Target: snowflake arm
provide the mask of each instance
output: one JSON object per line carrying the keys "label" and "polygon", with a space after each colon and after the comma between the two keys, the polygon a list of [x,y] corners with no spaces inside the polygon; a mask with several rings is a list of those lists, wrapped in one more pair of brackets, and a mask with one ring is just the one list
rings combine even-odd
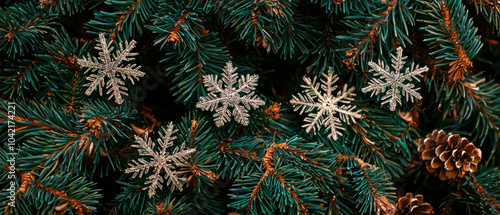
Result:
{"label": "snowflake arm", "polygon": [[86,95],[90,95],[97,87],[99,91],[99,93],[102,97],[102,89],[105,84],[105,79],[104,81],[105,75],[106,74],[97,74],[99,75],[93,74],[91,74],[85,79],[91,82],[89,83],[87,83],[82,86],[86,87],[88,86],[87,90],[85,92]]}
{"label": "snowflake arm", "polygon": [[205,87],[207,87],[207,89],[209,92],[216,93],[222,93],[224,92],[223,87],[223,83],[221,80],[217,80],[217,77],[213,75],[209,74],[211,75],[204,75],[203,78],[203,82]]}
{"label": "snowflake arm", "polygon": [[126,67],[122,68],[116,68],[115,71],[120,74],[123,80],[127,79],[130,80],[134,85],[135,80],[139,80],[139,76],[140,77],[144,76],[144,73],[138,70],[141,68],[141,67],[137,65],[133,64],[135,65],[127,65]]}
{"label": "snowflake arm", "polygon": [[250,92],[252,93],[247,94],[237,100],[244,105],[247,110],[248,110],[252,108],[257,108],[265,103],[261,100],[261,99],[256,96],[258,95],[254,95],[254,92]]}
{"label": "snowflake arm", "polygon": [[[176,189],[182,190],[182,183],[187,180],[183,178],[179,178],[175,168],[176,167],[184,166],[190,154],[195,152],[195,149],[189,149],[185,150],[185,146],[184,142],[180,147],[175,148],[172,153],[167,152],[167,149],[173,146],[173,140],[177,139],[173,135],[177,130],[172,129],[174,128],[171,122],[166,129],[162,127],[163,134],[160,134],[160,138],[156,139],[159,145],[159,151],[154,151],[155,143],[149,138],[147,132],[145,139],[136,135],[135,138],[137,144],[131,146],[137,148],[140,156],[146,156],[151,158],[148,162],[144,158],[140,158],[136,161],[135,159],[128,165],[131,166],[124,171],[127,173],[133,173],[133,179],[137,176],[142,177],[143,175],[148,173],[151,167],[153,170],[153,174],[148,177],[145,183],[147,186],[149,197],[153,197],[157,189],[163,189],[162,183],[166,180],[171,190]],[[162,172],[166,172],[162,178],[161,174]]]}
{"label": "snowflake arm", "polygon": [[374,77],[378,78],[370,80],[369,85],[361,90],[364,92],[372,92],[370,96],[386,93],[382,98],[382,105],[389,103],[389,107],[392,112],[396,109],[397,104],[402,104],[402,94],[405,97],[406,101],[411,100],[412,103],[416,99],[421,99],[420,94],[416,91],[420,89],[411,83],[405,83],[410,82],[414,79],[419,81],[418,76],[422,76],[422,73],[428,71],[428,67],[418,68],[418,66],[414,69],[414,63],[412,63],[411,67],[406,69],[404,73],[400,73],[405,64],[404,60],[408,57],[403,56],[403,48],[397,47],[397,56],[391,55],[392,68],[396,71],[390,73],[390,68],[384,64],[380,59],[377,64],[370,62],[368,64],[371,68],[370,72],[375,71]]}
{"label": "snowflake arm", "polygon": [[[307,85],[301,85],[301,87],[305,88],[305,92],[312,98],[316,98],[317,96],[320,100],[324,100],[324,99],[320,92],[319,93],[320,84],[316,84],[316,78],[314,78],[311,82],[311,79],[305,76],[304,77],[303,79],[306,84]],[[330,91],[329,93],[331,94],[332,93],[330,92],[335,89],[329,90],[328,88],[332,86],[327,86],[326,85],[327,89],[322,89],[326,91]]]}
{"label": "snowflake arm", "polygon": [[223,102],[226,98],[220,98],[215,94],[211,93],[206,96],[202,97],[200,97],[200,101],[196,104],[196,107],[206,111],[207,110],[213,111],[214,110],[217,108],[219,104]]}
{"label": "snowflake arm", "polygon": [[[322,119],[325,111],[322,109],[320,109],[318,113],[312,113],[307,116],[304,120],[306,122],[308,122],[304,125],[302,127],[306,128],[306,132],[309,133],[312,129],[314,133],[316,130],[321,128],[321,124],[325,123],[324,122]],[[332,113],[327,113],[330,114]]]}
{"label": "snowflake arm", "polygon": [[251,75],[247,74],[247,76],[241,76],[241,77],[238,84],[239,86],[238,90],[235,92],[240,93],[238,92],[248,93],[252,92],[258,84],[257,82],[259,77],[258,75]]}
{"label": "snowflake arm", "polygon": [[316,108],[321,108],[321,104],[317,103],[315,103],[314,99],[308,94],[303,95],[299,93],[297,98],[295,95],[292,95],[292,100],[290,101],[294,108],[294,111],[300,110],[299,114],[303,114],[305,112],[310,112],[314,110]]}
{"label": "snowflake arm", "polygon": [[413,79],[418,80],[418,76],[420,76],[421,77],[424,72],[428,71],[427,65],[421,68],[417,67],[414,67],[414,63],[412,63],[410,68],[407,68],[403,77],[405,80],[409,80],[410,81]]}
{"label": "snowflake arm", "polygon": [[232,88],[233,86],[237,81],[237,76],[238,74],[234,72],[239,68],[233,66],[231,61],[230,61],[228,62],[227,62],[223,70],[224,71],[222,74],[222,80],[225,84],[225,87],[228,88]]}
{"label": "snowflake arm", "polygon": [[228,103],[224,103],[221,107],[217,108],[213,116],[215,117],[215,122],[217,127],[221,127],[222,126],[226,123],[230,121],[231,113],[231,112],[228,108]]}
{"label": "snowflake arm", "polygon": [[129,61],[135,59],[130,57],[132,57],[137,55],[139,53],[135,53],[131,52],[134,47],[135,49],[136,43],[135,39],[134,41],[133,39],[129,44],[126,40],[125,43],[125,49],[123,49],[123,47],[121,43],[117,44],[119,45],[119,50],[117,50],[116,54],[115,52],[113,66],[116,67],[118,67],[122,62],[123,61]]}
{"label": "snowflake arm", "polygon": [[101,65],[110,65],[112,62],[110,56],[111,58],[111,52],[114,48],[112,47],[110,48],[112,41],[110,41],[107,43],[103,33],[100,33],[99,36],[99,42],[96,47],[96,49],[101,51],[99,54],[100,57],[98,58],[104,63]]}
{"label": "snowflake arm", "polygon": [[[224,68],[222,75],[222,80],[218,80],[217,76],[211,75],[207,75],[203,76],[204,85],[209,92],[207,96],[201,96],[195,107],[205,110],[215,111],[214,115],[216,127],[220,127],[229,122],[232,116],[234,117],[235,121],[245,126],[249,124],[248,118],[250,117],[248,111],[253,108],[257,108],[262,105],[264,105],[264,101],[254,94],[255,87],[257,86],[258,75],[252,75],[242,76],[238,79],[236,71],[238,67],[233,67],[232,62],[229,60]],[[233,86],[238,83],[237,89]]]}
{"label": "snowflake arm", "polygon": [[334,116],[333,113],[334,112],[329,112],[328,115],[329,116],[325,118],[323,124],[328,125],[327,130],[330,130],[330,135],[329,133],[328,138],[331,138],[335,140],[338,139],[338,138],[339,133],[341,135],[340,131],[345,129],[341,126],[339,118]]}
{"label": "snowflake arm", "polygon": [[[114,97],[116,102],[119,104],[120,104],[123,102],[122,95],[127,96],[128,94],[127,92],[126,94],[127,88],[125,87],[125,83],[121,80],[117,78],[110,78],[110,79],[107,84],[108,92],[110,95],[108,98],[108,100],[112,99]],[[111,94],[109,93],[112,92]]]}

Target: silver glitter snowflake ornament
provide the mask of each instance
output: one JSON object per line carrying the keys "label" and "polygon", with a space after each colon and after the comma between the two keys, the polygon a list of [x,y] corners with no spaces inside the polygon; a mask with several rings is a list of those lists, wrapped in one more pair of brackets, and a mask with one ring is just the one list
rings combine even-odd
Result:
{"label": "silver glitter snowflake ornament", "polygon": [[82,67],[86,67],[88,68],[85,73],[97,71],[97,74],[93,73],[86,78],[91,83],[84,84],[89,88],[85,91],[85,95],[89,95],[98,88],[100,94],[102,97],[102,89],[105,84],[105,77],[109,79],[106,85],[108,89],[109,99],[115,98],[115,101],[120,105],[123,101],[122,96],[128,96],[127,89],[123,80],[128,79],[134,84],[134,79],[145,76],[144,72],[138,71],[141,67],[134,64],[129,64],[124,67],[120,64],[124,61],[134,60],[131,57],[138,54],[129,52],[135,47],[136,42],[133,40],[129,43],[125,41],[125,50],[120,42],[119,44],[119,49],[112,57],[111,53],[115,47],[111,47],[112,41],[106,42],[103,32],[99,36],[99,42],[96,47],[97,50],[100,50],[98,58],[92,57],[88,54],[88,59],[84,57],[77,60],[78,64]]}
{"label": "silver glitter snowflake ornament", "polygon": [[[215,111],[214,115],[215,119],[215,123],[217,127],[222,127],[225,123],[230,121],[230,117],[233,116],[235,121],[245,126],[249,124],[248,117],[249,117],[248,110],[258,107],[265,104],[263,100],[254,95],[254,91],[259,77],[258,75],[249,75],[240,77],[239,81],[235,72],[238,68],[233,66],[230,60],[223,69],[222,80],[218,80],[217,76],[213,75],[203,75],[203,82],[209,92],[207,96],[200,97],[200,101],[196,105],[196,107],[205,110]],[[237,83],[237,87],[233,86]],[[228,110],[232,107],[232,111]]]}
{"label": "silver glitter snowflake ornament", "polygon": [[312,130],[315,131],[324,127],[328,130],[330,130],[328,137],[337,140],[338,135],[342,135],[341,131],[346,129],[342,126],[342,122],[349,124],[355,121],[355,118],[361,118],[360,110],[355,110],[357,106],[349,105],[355,95],[354,88],[348,88],[346,83],[335,97],[334,92],[338,87],[334,84],[338,79],[331,69],[327,75],[323,73],[321,83],[316,83],[316,77],[312,80],[304,75],[303,79],[306,85],[301,85],[304,89],[305,87],[304,94],[298,94],[298,97],[292,96],[291,104],[293,105],[295,111],[300,110],[300,114],[307,113],[308,114],[304,121],[308,124],[303,125],[308,133]]}
{"label": "silver glitter snowflake ornament", "polygon": [[[148,177],[145,184],[148,185],[148,194],[150,198],[155,195],[157,189],[162,189],[163,185],[164,179],[167,181],[166,185],[170,186],[171,190],[178,189],[182,192],[182,185],[187,179],[178,176],[179,173],[175,171],[175,167],[185,166],[186,160],[190,154],[195,152],[195,149],[185,149],[185,144],[184,143],[179,147],[175,148],[172,153],[168,152],[167,149],[171,147],[176,137],[172,135],[178,130],[173,130],[174,126],[171,121],[166,130],[162,127],[163,134],[160,132],[160,138],[156,139],[159,145],[159,151],[154,151],[155,143],[148,136],[147,132],[145,138],[136,135],[135,138],[137,144],[131,146],[139,149],[139,156],[146,156],[150,157],[149,162],[143,158],[136,159],[127,165],[131,166],[125,170],[125,173],[133,173],[133,179],[137,176],[142,177],[143,175],[148,173],[150,168],[153,168],[153,174]],[[163,177],[160,173],[165,172]]]}
{"label": "silver glitter snowflake ornament", "polygon": [[[368,62],[368,64],[372,69],[368,72],[376,71],[375,76],[380,76],[380,79],[373,79],[369,82],[369,86],[362,89],[364,93],[372,91],[371,96],[386,92],[382,99],[383,100],[382,105],[389,103],[390,111],[395,111],[397,104],[401,104],[402,93],[406,100],[410,99],[412,103],[416,99],[420,100],[421,96],[417,91],[420,89],[410,82],[414,79],[419,82],[418,76],[422,76],[422,73],[428,71],[428,69],[425,65],[424,68],[414,67],[414,63],[402,73],[399,71],[404,67],[406,56],[402,57],[403,51],[402,47],[397,47],[397,57],[391,54],[393,71],[390,70],[389,66],[386,66],[383,61],[379,60],[377,65],[373,62]],[[411,83],[404,83],[409,82]]]}

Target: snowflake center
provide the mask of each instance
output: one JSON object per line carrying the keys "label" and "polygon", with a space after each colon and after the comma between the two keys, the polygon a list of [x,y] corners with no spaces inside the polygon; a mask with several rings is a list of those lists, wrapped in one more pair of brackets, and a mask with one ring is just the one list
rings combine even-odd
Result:
{"label": "snowflake center", "polygon": [[331,108],[335,108],[337,107],[337,103],[331,98],[333,97],[327,97],[324,102],[323,101],[322,107],[326,109]]}
{"label": "snowflake center", "polygon": [[166,163],[166,161],[165,157],[161,157],[157,159],[154,165],[156,167],[165,163]]}
{"label": "snowflake center", "polygon": [[240,97],[235,88],[231,88],[229,89],[225,89],[222,94],[223,94],[222,97],[227,99],[225,100],[228,101],[228,105],[231,107],[233,107],[237,105],[238,102],[239,104],[239,99]]}

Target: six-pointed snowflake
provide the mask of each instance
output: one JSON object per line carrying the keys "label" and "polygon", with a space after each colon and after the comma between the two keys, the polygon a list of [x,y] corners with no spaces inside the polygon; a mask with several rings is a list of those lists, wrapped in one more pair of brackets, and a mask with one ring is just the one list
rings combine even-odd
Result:
{"label": "six-pointed snowflake", "polygon": [[414,69],[414,63],[412,63],[411,67],[406,69],[405,73],[403,74],[399,71],[404,67],[406,57],[402,56],[403,49],[399,46],[397,49],[397,57],[391,54],[392,60],[392,66],[395,71],[391,73],[389,66],[386,66],[380,59],[376,65],[373,61],[367,64],[372,68],[369,72],[376,71],[375,76],[380,76],[380,78],[384,80],[374,79],[369,82],[369,86],[362,89],[362,92],[372,92],[371,96],[376,95],[380,93],[384,93],[388,87],[386,95],[382,97],[382,105],[389,103],[390,111],[394,111],[398,102],[401,106],[401,97],[400,88],[408,102],[408,97],[413,103],[414,98],[421,99],[420,94],[416,91],[420,89],[411,83],[405,83],[405,81],[411,82],[413,78],[419,82],[418,76],[422,76],[422,73],[428,71],[428,67],[418,68],[418,66]]}
{"label": "six-pointed snowflake", "polygon": [[[253,75],[241,76],[237,83],[237,73],[235,73],[238,67],[233,67],[232,62],[229,60],[224,68],[222,75],[222,80],[220,80],[214,75],[204,75],[203,78],[204,85],[210,93],[206,96],[200,97],[200,101],[196,105],[196,107],[205,110],[215,111],[214,115],[216,127],[220,127],[230,120],[231,114],[235,119],[235,121],[245,126],[249,124],[248,117],[249,117],[248,110],[252,108],[257,108],[262,105],[264,105],[264,101],[256,96],[253,91],[257,85],[258,75]],[[233,85],[238,84],[236,89]],[[228,109],[232,107],[232,112]],[[239,94],[245,94],[242,96]]]}
{"label": "six-pointed snowflake", "polygon": [[[306,124],[301,127],[306,127],[306,132],[314,131],[323,127],[330,131],[328,137],[336,140],[338,135],[342,135],[340,131],[346,129],[342,127],[341,121],[348,124],[355,121],[355,118],[361,118],[360,110],[355,110],[356,106],[348,104],[353,100],[351,96],[355,96],[353,88],[348,89],[347,84],[343,86],[343,88],[335,97],[333,92],[338,88],[334,85],[338,78],[331,70],[327,74],[323,74],[323,78],[320,83],[316,83],[316,77],[312,80],[304,75],[303,81],[307,84],[300,86],[306,89],[304,94],[298,94],[298,97],[294,96],[291,101],[295,111],[301,109],[300,114],[307,112],[309,113],[305,119]],[[321,86],[321,90],[325,92],[320,92],[320,84]]]}
{"label": "six-pointed snowflake", "polygon": [[134,64],[130,64],[123,67],[120,64],[124,61],[134,60],[131,57],[138,54],[129,52],[135,47],[136,42],[133,40],[129,43],[125,41],[125,50],[120,42],[119,49],[112,57],[111,53],[115,47],[110,47],[112,42],[107,43],[103,33],[99,34],[99,42],[95,49],[100,50],[98,59],[89,55],[88,58],[78,59],[78,64],[82,67],[88,67],[85,73],[97,71],[99,72],[96,74],[90,74],[86,79],[91,82],[84,85],[89,87],[85,92],[86,95],[90,95],[97,88],[99,89],[99,93],[102,97],[102,88],[104,87],[105,77],[110,78],[106,85],[108,89],[108,94],[112,94],[107,99],[115,98],[115,101],[119,104],[123,103],[122,95],[127,96],[127,89],[125,86],[125,82],[119,78],[120,74],[122,79],[129,79],[133,84],[135,79],[144,76],[144,72],[138,71],[141,67]]}
{"label": "six-pointed snowflake", "polygon": [[[139,155],[152,157],[148,162],[142,158],[133,161],[128,165],[131,166],[124,171],[127,173],[134,173],[132,177],[135,178],[138,174],[140,178],[143,175],[148,173],[150,168],[153,168],[154,174],[149,176],[145,184],[149,184],[148,191],[149,197],[155,196],[156,189],[162,189],[162,184],[165,179],[172,190],[176,188],[182,191],[182,183],[187,180],[184,178],[178,177],[178,173],[175,171],[175,167],[184,166],[189,154],[194,153],[196,149],[190,149],[184,150],[185,146],[184,142],[180,147],[175,148],[171,154],[166,149],[172,146],[176,137],[171,135],[178,131],[173,129],[174,127],[171,121],[166,130],[162,127],[163,132],[157,140],[160,146],[158,151],[154,151],[155,143],[149,138],[147,132],[145,138],[136,135],[135,137],[137,145],[132,145],[132,147],[139,148]],[[161,177],[162,170],[164,169],[165,175]]]}

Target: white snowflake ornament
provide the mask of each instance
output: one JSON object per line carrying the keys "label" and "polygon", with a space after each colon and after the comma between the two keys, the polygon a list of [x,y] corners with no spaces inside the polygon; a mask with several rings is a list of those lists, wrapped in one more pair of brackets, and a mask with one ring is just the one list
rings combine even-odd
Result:
{"label": "white snowflake ornament", "polygon": [[[248,118],[249,116],[248,111],[252,108],[257,108],[265,104],[263,100],[256,96],[254,92],[259,76],[257,75],[253,75],[241,76],[239,80],[236,79],[238,74],[234,72],[239,68],[233,66],[230,60],[223,69],[222,80],[218,80],[216,76],[211,74],[203,76],[203,83],[209,92],[207,96],[200,97],[200,101],[196,105],[196,107],[206,111],[207,110],[214,111],[215,123],[217,127],[222,127],[225,123],[230,121],[230,117],[233,116],[235,121],[245,126],[249,123]],[[237,87],[233,86],[238,83]],[[228,110],[232,107],[232,111]]]}
{"label": "white snowflake ornament", "polygon": [[348,88],[346,83],[340,92],[339,90],[335,97],[334,92],[338,87],[334,84],[338,79],[337,75],[333,75],[333,71],[329,70],[328,74],[322,74],[323,78],[320,83],[316,83],[316,77],[312,80],[305,75],[303,79],[306,85],[301,85],[304,89],[305,87],[304,94],[298,94],[298,97],[292,96],[291,104],[293,105],[294,111],[300,110],[300,114],[309,113],[304,120],[307,124],[303,125],[308,133],[312,130],[315,131],[324,127],[328,130],[330,130],[328,137],[334,140],[338,140],[338,135],[342,135],[341,131],[346,129],[342,126],[342,122],[349,124],[355,121],[356,118],[361,118],[360,110],[355,110],[357,106],[349,105],[355,95],[354,88]]}
{"label": "white snowflake ornament", "polygon": [[91,83],[84,84],[89,88],[85,91],[85,95],[89,95],[98,88],[100,94],[102,97],[102,89],[105,84],[106,76],[109,80],[106,85],[108,89],[108,94],[112,94],[107,98],[110,99],[115,98],[115,102],[119,104],[123,102],[122,96],[128,96],[127,89],[123,80],[128,79],[134,84],[134,79],[145,76],[144,72],[138,71],[141,67],[134,64],[129,64],[124,67],[120,64],[124,61],[134,60],[131,57],[138,54],[129,52],[135,47],[136,42],[133,40],[129,43],[125,41],[125,50],[120,42],[119,44],[119,49],[112,57],[111,53],[115,47],[111,47],[112,41],[107,43],[103,33],[99,33],[99,42],[95,48],[100,51],[98,58],[92,57],[88,54],[88,59],[84,57],[77,60],[78,64],[82,67],[86,67],[88,68],[85,73],[97,71],[97,74],[93,73],[86,78]]}
{"label": "white snowflake ornament", "polygon": [[[170,186],[171,190],[178,189],[182,192],[182,183],[186,181],[186,178],[178,177],[178,173],[175,171],[175,167],[185,166],[186,160],[190,154],[195,152],[195,149],[185,149],[185,144],[184,143],[179,147],[175,148],[172,153],[165,151],[173,145],[173,141],[177,138],[171,135],[178,131],[173,129],[174,127],[171,121],[166,130],[162,127],[163,134],[160,133],[160,138],[156,139],[160,146],[158,151],[154,151],[155,143],[148,136],[147,131],[145,138],[136,135],[135,138],[137,144],[131,146],[139,149],[139,155],[151,157],[150,158],[149,162],[142,158],[135,160],[128,164],[130,167],[125,170],[125,173],[133,173],[133,179],[137,176],[142,177],[143,175],[148,173],[150,168],[153,168],[153,174],[148,177],[145,183],[148,187],[148,194],[150,198],[155,195],[157,189],[162,189],[163,185],[164,179],[167,181],[166,185]],[[163,171],[165,172],[164,176],[160,176]]]}
{"label": "white snowflake ornament", "polygon": [[[368,62],[368,64],[372,69],[368,72],[376,71],[375,76],[380,76],[380,79],[373,79],[369,82],[369,86],[362,89],[364,93],[372,91],[371,96],[383,93],[388,89],[386,94],[382,98],[382,105],[389,103],[390,111],[395,111],[397,104],[401,104],[401,98],[403,93],[407,102],[409,98],[413,102],[415,98],[420,101],[421,96],[417,91],[420,89],[410,82],[414,79],[419,82],[418,76],[422,76],[422,73],[428,71],[428,67],[419,68],[418,66],[414,69],[414,63],[402,73],[399,71],[404,67],[406,56],[402,57],[403,51],[402,47],[397,47],[397,57],[391,54],[393,71],[391,71],[388,65],[386,66],[383,61],[379,60],[377,65],[373,62]],[[404,83],[409,82],[411,83]]]}

